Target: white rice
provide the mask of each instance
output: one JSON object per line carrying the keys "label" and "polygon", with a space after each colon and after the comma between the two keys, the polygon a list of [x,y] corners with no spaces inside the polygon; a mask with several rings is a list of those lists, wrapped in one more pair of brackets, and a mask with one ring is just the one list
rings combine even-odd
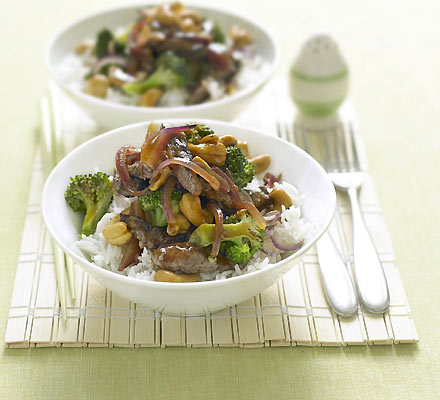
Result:
{"label": "white rice", "polygon": [[[145,248],[138,259],[138,263],[125,269],[121,272],[117,270],[122,257],[122,251],[120,246],[114,246],[108,243],[102,233],[103,228],[113,217],[129,206],[133,199],[128,199],[116,194],[108,212],[104,215],[98,224],[96,231],[93,235],[87,236],[83,235],[76,245],[90,261],[102,268],[137,279],[153,280],[155,273],[149,251]],[[287,209],[283,209],[280,222],[274,227],[274,234],[281,243],[288,244],[297,243],[303,240],[307,243],[313,230],[313,225],[302,218],[301,208],[304,198],[294,186],[288,183],[276,183],[275,187],[284,189],[290,196],[294,205]],[[266,238],[262,251],[256,252],[246,267],[241,270],[237,264],[233,270],[221,271],[216,271],[200,274],[200,281],[220,280],[245,274],[266,268],[270,265],[280,261],[287,254],[274,247],[270,238]],[[262,180],[254,179],[247,188],[255,188],[263,184]]]}
{"label": "white rice", "polygon": [[[85,78],[96,61],[96,58],[88,51],[82,55],[78,55],[73,52],[68,53],[60,62],[57,67],[57,73],[60,79],[73,90],[82,92],[85,84]],[[267,63],[257,54],[252,57],[243,57],[240,69],[232,82],[237,90],[241,90],[258,82],[268,67]],[[159,106],[166,107],[173,107],[185,105],[186,101],[190,94],[186,89],[173,89],[165,92],[159,102]],[[125,94],[120,90],[110,87],[107,92],[106,100],[119,104],[132,105],[138,105],[140,96],[129,96]],[[210,95],[209,101],[218,100],[227,96],[225,85],[212,78],[207,78],[202,83],[206,88]]]}

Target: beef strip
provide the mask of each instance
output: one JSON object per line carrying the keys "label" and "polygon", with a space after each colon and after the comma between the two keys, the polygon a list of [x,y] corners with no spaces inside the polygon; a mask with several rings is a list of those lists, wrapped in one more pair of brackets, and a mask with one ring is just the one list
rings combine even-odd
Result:
{"label": "beef strip", "polygon": [[[133,195],[128,192],[125,188],[120,177],[117,173],[115,173],[112,184],[114,191],[119,194],[125,197],[133,197]],[[132,178],[128,185],[129,185],[129,189],[133,191],[140,191],[146,188],[148,184],[149,183],[140,178],[136,177],[132,177]]]}
{"label": "beef strip", "polygon": [[231,209],[232,207],[232,202],[231,195],[223,190],[219,190],[217,191],[213,190],[211,186],[206,181],[202,181],[202,190],[201,194],[208,199],[220,202],[224,207]]}
{"label": "beef strip", "polygon": [[[189,192],[195,195],[200,195],[202,188],[201,184],[199,180],[194,172],[182,166],[178,165],[179,166],[173,166],[173,170],[175,173],[180,184]],[[168,145],[167,152],[167,156],[170,158],[176,157],[183,158],[187,160],[192,160],[192,155],[188,147],[187,141],[185,135],[179,135],[179,136],[172,138]]]}
{"label": "beef strip", "polygon": [[163,53],[167,51],[171,51],[183,57],[192,59],[202,57],[206,57],[206,49],[209,44],[211,40],[208,36],[199,35],[192,33],[181,32],[177,32],[168,36],[166,40],[160,43],[156,48],[159,53]]}
{"label": "beef strip", "polygon": [[135,161],[132,165],[127,165],[127,169],[130,176],[139,178],[144,180],[146,179],[150,179],[153,171],[149,166],[145,164],[141,161]]}
{"label": "beef strip", "polygon": [[129,214],[120,214],[120,221],[126,223],[129,229],[139,241],[139,245],[142,249],[145,247],[150,250],[155,249],[158,247],[163,246],[182,241],[188,240],[189,234],[182,234],[174,236],[169,236],[166,232],[166,227],[158,227],[151,224],[138,217],[127,215]]}
{"label": "beef strip", "polygon": [[191,274],[203,272],[211,272],[217,270],[226,270],[232,267],[228,264],[220,264],[214,261],[210,261],[208,258],[208,254],[199,246],[189,243],[176,243],[174,244],[160,247],[152,251],[152,260],[154,265],[160,268],[176,272],[177,271],[184,273]]}
{"label": "beef strip", "polygon": [[210,68],[209,75],[218,81],[229,82],[236,73],[239,67],[239,63],[234,60],[231,53],[230,49],[226,45],[218,43],[210,43],[207,50],[208,59],[210,64]]}
{"label": "beef strip", "polygon": [[261,190],[256,190],[258,191],[248,191],[252,200],[252,201],[259,211],[269,207],[271,204],[270,200],[268,195]]}

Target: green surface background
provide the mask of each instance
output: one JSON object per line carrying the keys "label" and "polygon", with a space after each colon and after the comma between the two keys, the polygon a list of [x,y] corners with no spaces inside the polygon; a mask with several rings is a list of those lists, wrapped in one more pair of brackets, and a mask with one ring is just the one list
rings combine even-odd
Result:
{"label": "green surface background", "polygon": [[[420,338],[419,345],[343,348],[205,349],[169,348],[165,349],[62,349],[0,350],[0,399],[130,398],[181,399],[185,398],[266,399],[436,399],[440,398],[440,324],[439,320],[440,280],[440,210],[439,169],[440,141],[440,43],[439,5],[438,1],[371,1],[367,2],[341,1],[222,0],[222,5],[242,11],[267,24],[276,35],[281,47],[282,61],[277,73],[286,75],[289,63],[303,41],[313,32],[330,32],[340,44],[351,67],[351,91],[358,113],[372,171]],[[43,0],[38,1],[2,2],[0,17],[0,35],[2,47],[0,59],[0,106],[2,145],[0,161],[3,222],[0,226],[0,340],[3,341],[23,223],[36,138],[37,102],[46,89],[48,77],[42,54],[51,35],[74,18],[117,2],[100,0],[67,1]]]}

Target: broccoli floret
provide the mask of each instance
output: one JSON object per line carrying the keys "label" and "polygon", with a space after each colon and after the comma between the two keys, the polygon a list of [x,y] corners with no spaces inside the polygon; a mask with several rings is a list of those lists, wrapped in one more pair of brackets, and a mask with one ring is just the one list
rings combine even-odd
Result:
{"label": "broccoli floret", "polygon": [[188,143],[194,144],[198,144],[202,138],[208,135],[213,134],[214,134],[214,132],[211,128],[206,125],[202,124],[197,124],[197,126],[191,130],[185,131],[185,134],[187,138]]}
{"label": "broccoli floret", "polygon": [[[144,195],[139,197],[138,199],[140,203],[143,210],[149,212],[152,220],[153,225],[160,226],[166,226],[167,222],[164,214],[161,201],[162,197],[162,189],[160,189],[155,191],[151,191]],[[182,193],[174,189],[171,195],[173,213],[180,213],[179,202],[182,197]]]}
{"label": "broccoli floret", "polygon": [[165,52],[157,59],[156,69],[147,79],[141,82],[128,83],[122,86],[123,90],[128,94],[133,95],[141,94],[152,88],[161,87],[166,89],[179,88],[185,87],[188,79],[188,72],[187,61],[171,52]]}
{"label": "broccoli floret", "polygon": [[226,147],[227,154],[226,158],[225,165],[232,174],[233,180],[236,185],[241,189],[245,187],[249,182],[251,182],[255,175],[255,169],[253,165],[248,161],[246,157],[238,146],[234,145],[231,145]]}
{"label": "broccoli floret", "polygon": [[[264,238],[264,229],[259,228],[256,221],[248,212],[241,211],[234,216],[226,220],[223,227],[223,238],[220,245],[220,253],[236,264],[246,264],[255,252],[262,247]],[[214,235],[215,224],[202,224],[193,232],[190,238],[190,242],[197,244],[202,247],[211,246]]]}
{"label": "broccoli floret", "polygon": [[98,222],[107,211],[113,195],[112,184],[108,175],[102,172],[95,173],[97,174],[79,175],[72,177],[69,185],[66,190],[64,196],[69,206],[75,211],[85,211],[85,216],[83,222],[81,233],[88,236],[94,233]]}
{"label": "broccoli floret", "polygon": [[212,38],[213,42],[216,42],[224,44],[226,43],[226,40],[225,35],[220,25],[216,20],[214,24],[213,36]]}
{"label": "broccoli floret", "polygon": [[111,31],[105,28],[98,32],[97,37],[95,50],[97,58],[100,59],[108,55],[108,47],[110,43],[113,39],[113,35]]}
{"label": "broccoli floret", "polygon": [[238,244],[236,241],[226,241],[221,243],[220,248],[220,253],[222,254],[231,261],[236,264],[247,264],[252,256],[256,250],[252,252],[250,246],[246,243],[237,240]]}

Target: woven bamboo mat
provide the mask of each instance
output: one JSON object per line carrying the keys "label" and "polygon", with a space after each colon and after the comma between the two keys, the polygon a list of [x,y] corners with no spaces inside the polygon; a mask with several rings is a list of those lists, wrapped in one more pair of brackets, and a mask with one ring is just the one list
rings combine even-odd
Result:
{"label": "woven bamboo mat", "polygon": [[[384,267],[389,285],[391,300],[390,311],[382,315],[371,315],[359,309],[357,315],[351,318],[340,318],[329,309],[320,283],[319,268],[315,248],[306,254],[303,260],[275,285],[247,301],[214,314],[198,317],[176,317],[164,315],[128,301],[110,292],[86,274],[79,266],[75,265],[76,300],[68,298],[67,321],[62,321],[57,291],[51,242],[42,220],[40,203],[44,177],[40,152],[37,151],[32,177],[26,217],[9,314],[5,342],[7,347],[16,348],[60,346],[67,347],[160,347],[173,346],[206,347],[222,346],[233,347],[292,346],[335,346],[393,344],[419,341],[411,313],[395,261],[391,244],[371,178],[368,174],[361,195],[362,209]],[[292,122],[293,108],[288,99],[286,82],[275,80],[264,89],[251,106],[236,122],[257,127],[275,136],[277,122]],[[97,126],[56,90],[52,90],[51,95],[56,114],[53,122],[63,137],[62,145],[69,150],[97,132]],[[352,259],[350,208],[346,198],[338,193],[338,207],[331,233],[349,267]],[[341,111],[342,118],[353,115],[348,102]]]}

